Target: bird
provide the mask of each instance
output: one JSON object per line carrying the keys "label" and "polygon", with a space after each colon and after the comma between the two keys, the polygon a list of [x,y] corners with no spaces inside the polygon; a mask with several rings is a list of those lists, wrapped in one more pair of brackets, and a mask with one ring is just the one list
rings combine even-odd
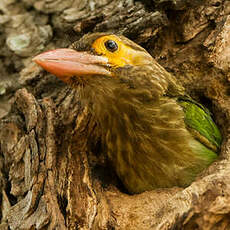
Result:
{"label": "bird", "polygon": [[136,194],[160,188],[180,187],[185,188],[189,186],[203,170],[218,158],[222,140],[221,132],[215,123],[209,110],[189,96],[180,82],[172,74],[167,71],[143,48],[134,42],[123,36],[107,32],[85,34],[68,48],[62,48],[44,52],[34,57],[33,61],[71,86],[78,89],[81,102],[88,107],[100,129],[103,147],[112,166],[129,194]]}

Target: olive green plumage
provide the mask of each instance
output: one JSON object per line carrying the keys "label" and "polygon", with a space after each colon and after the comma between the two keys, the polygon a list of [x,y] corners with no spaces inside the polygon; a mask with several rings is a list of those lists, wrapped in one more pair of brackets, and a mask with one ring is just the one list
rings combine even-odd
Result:
{"label": "olive green plumage", "polygon": [[[101,76],[100,75],[83,78],[79,82],[79,78],[72,78],[72,84],[75,88],[79,85],[82,101],[87,104],[102,130],[103,143],[109,158],[120,178],[130,193],[139,193],[148,190],[176,186],[186,187],[192,182],[199,173],[216,159],[221,142],[221,134],[213,121],[209,112],[203,107],[192,100],[189,96],[185,95],[184,89],[179,82],[153,59],[148,56],[142,56],[145,60],[142,65],[135,66],[129,65],[119,68],[108,67],[115,77]],[[73,49],[92,52],[91,45],[95,39],[105,34],[99,33],[83,37],[79,42],[73,44]],[[120,36],[124,43],[139,51],[141,56],[146,51],[142,48],[126,38]]]}

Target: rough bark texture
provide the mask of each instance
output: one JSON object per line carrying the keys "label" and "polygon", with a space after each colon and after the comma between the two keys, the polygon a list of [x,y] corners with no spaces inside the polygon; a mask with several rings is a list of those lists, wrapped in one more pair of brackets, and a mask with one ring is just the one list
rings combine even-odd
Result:
{"label": "rough bark texture", "polygon": [[[230,93],[229,80],[230,52],[230,2],[222,0],[201,1],[171,0],[134,1],[130,0],[113,1],[105,0],[0,0],[0,156],[0,215],[1,221],[0,230],[13,229],[123,229],[135,230],[146,229],[162,230],[171,229],[198,230],[230,230]],[[162,189],[131,196],[126,193],[109,166],[100,147],[100,131],[86,108],[82,107],[78,99],[78,93],[43,71],[31,61],[31,57],[44,50],[56,47],[65,47],[85,33],[93,31],[110,31],[123,34],[146,48],[157,60],[162,65],[182,82],[189,94],[209,108],[213,113],[215,119],[221,129],[224,139],[219,160],[213,164],[190,186],[184,190],[179,188]]]}

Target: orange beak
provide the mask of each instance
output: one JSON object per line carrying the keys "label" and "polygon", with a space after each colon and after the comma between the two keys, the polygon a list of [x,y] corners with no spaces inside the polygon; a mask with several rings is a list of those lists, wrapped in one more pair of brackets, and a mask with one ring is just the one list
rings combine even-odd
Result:
{"label": "orange beak", "polygon": [[78,52],[72,49],[62,48],[64,49],[58,49],[45,52],[38,55],[33,58],[33,61],[39,65],[47,71],[55,75],[65,82],[68,82],[70,78],[74,76],[91,75],[102,75],[111,76],[111,72],[106,69],[105,66],[108,65],[108,60],[106,57],[93,55],[89,54],[86,52]]}

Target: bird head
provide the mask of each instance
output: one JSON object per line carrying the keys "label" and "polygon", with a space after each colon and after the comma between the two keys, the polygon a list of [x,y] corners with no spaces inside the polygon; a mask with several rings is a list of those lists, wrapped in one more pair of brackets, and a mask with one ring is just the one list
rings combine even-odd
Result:
{"label": "bird head", "polygon": [[35,62],[49,72],[57,76],[63,81],[68,83],[74,80],[83,82],[95,77],[101,76],[105,79],[119,78],[118,70],[125,69],[129,67],[140,66],[146,65],[153,62],[153,58],[148,54],[146,50],[123,36],[117,36],[113,34],[103,33],[93,33],[95,34],[86,35],[76,42],[69,48],[51,50],[40,54],[33,58],[34,63]]}

